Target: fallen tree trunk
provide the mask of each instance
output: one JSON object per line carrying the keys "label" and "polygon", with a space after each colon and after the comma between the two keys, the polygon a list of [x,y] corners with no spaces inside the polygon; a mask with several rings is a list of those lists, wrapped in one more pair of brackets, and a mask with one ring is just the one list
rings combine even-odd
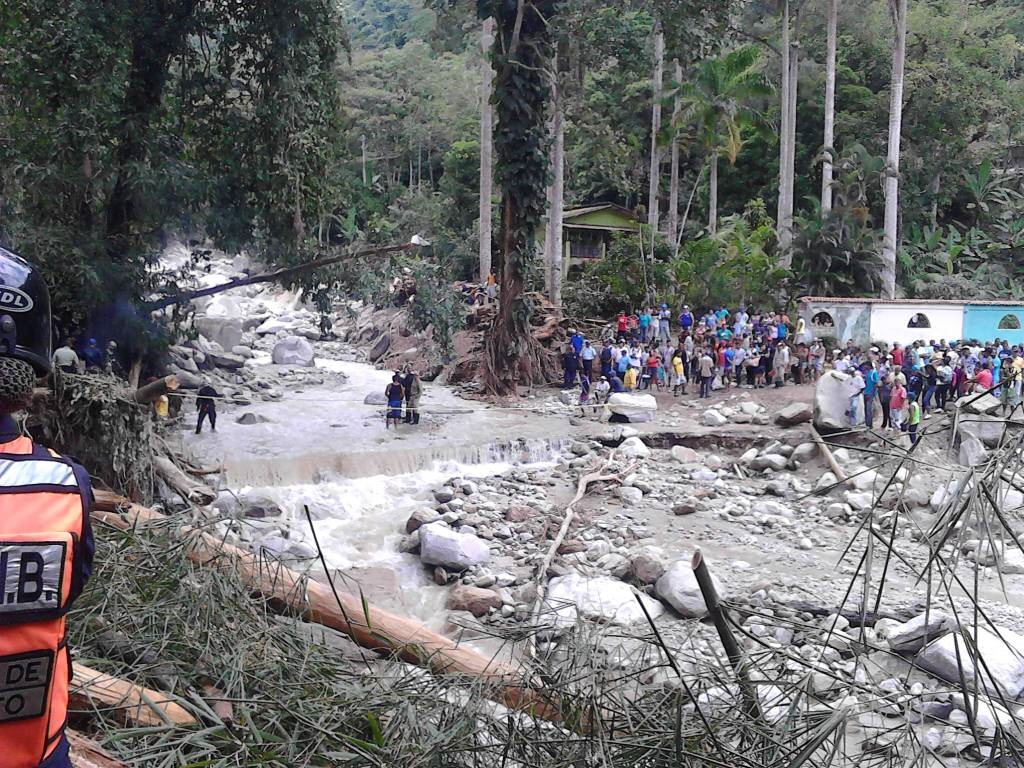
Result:
{"label": "fallen tree trunk", "polygon": [[135,402],[145,405],[153,403],[161,397],[171,392],[176,391],[179,387],[179,383],[177,377],[173,375],[169,375],[145,385],[134,391],[132,398]]}
{"label": "fallen tree trunk", "polygon": [[229,281],[218,285],[177,294],[157,300],[145,303],[142,308],[145,312],[153,312],[167,307],[241,287],[284,279],[303,272],[333,265],[346,260],[359,257],[404,251],[416,247],[412,242],[408,244],[380,247],[315,260],[299,265],[280,269],[270,272]]}
{"label": "fallen tree trunk", "polygon": [[197,723],[197,719],[175,701],[169,699],[167,694],[148,689],[125,680],[94,670],[76,662],[73,667],[74,676],[70,689],[70,707],[82,710],[96,709],[105,712],[113,711],[127,722],[139,726],[191,726]]}
{"label": "fallen tree trunk", "polygon": [[65,734],[70,746],[72,765],[76,768],[128,768],[125,764],[106,753],[97,743],[78,732],[67,728]]}
{"label": "fallen tree trunk", "polygon": [[202,506],[212,503],[217,497],[217,493],[208,486],[193,479],[183,472],[174,462],[163,456],[159,456],[154,459],[154,466],[159,477],[184,498],[193,503]]}
{"label": "fallen tree trunk", "polygon": [[834,457],[828,445],[822,438],[812,425],[810,429],[812,438],[817,445],[826,459],[840,486],[848,484],[849,478],[843,469],[838,463]]}
{"label": "fallen tree trunk", "polygon": [[[185,555],[195,563],[236,571],[244,584],[277,605],[308,621],[321,624],[346,634],[363,647],[387,656],[396,656],[410,663],[426,667],[437,674],[465,675],[493,684],[495,689],[491,697],[512,708],[529,711],[532,715],[557,722],[563,719],[558,703],[531,686],[524,670],[495,660],[428,629],[419,621],[408,619],[368,605],[360,598],[343,592],[335,593],[329,585],[310,580],[275,561],[255,556],[206,533],[183,527],[180,531],[186,540]],[[165,516],[109,492],[97,491],[93,520],[124,530],[146,522],[166,520]]]}

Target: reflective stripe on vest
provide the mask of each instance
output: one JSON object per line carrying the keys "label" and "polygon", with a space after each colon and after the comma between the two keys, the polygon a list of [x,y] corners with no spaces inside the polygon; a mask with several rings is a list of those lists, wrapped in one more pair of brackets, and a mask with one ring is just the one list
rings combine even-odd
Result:
{"label": "reflective stripe on vest", "polygon": [[0,740],[5,754],[0,762],[4,768],[35,768],[57,748],[66,723],[71,664],[66,642],[66,613],[78,563],[86,513],[73,464],[39,449],[25,437],[0,445]]}

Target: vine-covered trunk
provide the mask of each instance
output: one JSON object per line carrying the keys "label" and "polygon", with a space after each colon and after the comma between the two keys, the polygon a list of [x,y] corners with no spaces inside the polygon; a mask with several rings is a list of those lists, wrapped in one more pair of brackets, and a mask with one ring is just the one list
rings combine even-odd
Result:
{"label": "vine-covered trunk", "polygon": [[672,123],[673,129],[671,147],[671,160],[669,202],[669,216],[668,235],[673,247],[673,254],[677,250],[676,245],[679,241],[679,208],[680,158],[679,133],[677,125],[681,111],[681,99],[678,89],[679,85],[682,81],[682,68],[678,58],[673,60],[673,76],[677,90],[674,102],[672,117]]}
{"label": "vine-covered trunk", "polygon": [[562,303],[563,247],[564,169],[564,108],[563,99],[558,82],[558,66],[556,57],[553,75],[551,129],[552,140],[551,151],[551,183],[547,191],[548,209],[548,223],[545,240],[545,268],[547,295],[554,307],[560,308]]}
{"label": "vine-covered trunk", "polygon": [[548,165],[548,129],[545,117],[550,95],[551,25],[557,3],[552,0],[478,0],[479,15],[496,19],[492,62],[495,70],[494,95],[497,122],[494,145],[497,181],[502,194],[500,295],[498,312],[486,340],[483,379],[489,391],[499,395],[515,395],[521,382],[532,382],[534,373],[539,371],[539,345],[531,331],[532,304],[523,292],[528,275],[536,269],[536,233],[544,221]]}
{"label": "vine-covered trunk", "polygon": [[776,224],[777,239],[781,256],[780,261],[781,266],[788,266],[788,259],[791,240],[791,232],[787,226],[787,211],[792,179],[788,176],[789,126],[790,113],[788,108],[792,84],[790,80],[791,67],[790,62],[791,49],[790,6],[789,0],[783,0],[782,6],[780,54],[781,58],[780,119],[779,142],[780,157],[779,164],[779,185]]}
{"label": "vine-covered trunk", "polygon": [[709,195],[709,232],[713,235],[717,233],[718,202],[718,170],[719,154],[716,148],[712,153],[710,160]]}

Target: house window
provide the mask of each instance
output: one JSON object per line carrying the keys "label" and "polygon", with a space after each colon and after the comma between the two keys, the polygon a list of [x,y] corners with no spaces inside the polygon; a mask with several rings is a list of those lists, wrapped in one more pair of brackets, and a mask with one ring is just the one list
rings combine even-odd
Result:
{"label": "house window", "polygon": [[931,328],[930,321],[926,315],[922,313],[915,313],[911,318],[907,326],[909,328]]}
{"label": "house window", "polygon": [[835,323],[833,318],[827,311],[820,311],[812,316],[811,323],[816,326],[830,327],[834,327]]}
{"label": "house window", "polygon": [[1007,314],[999,321],[998,328],[1000,330],[1021,330],[1021,323],[1019,317],[1013,314]]}

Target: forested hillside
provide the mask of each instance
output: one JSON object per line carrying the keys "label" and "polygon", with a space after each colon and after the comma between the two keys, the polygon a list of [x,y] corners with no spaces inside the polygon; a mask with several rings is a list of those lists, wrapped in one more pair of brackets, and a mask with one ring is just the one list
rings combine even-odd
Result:
{"label": "forested hillside", "polygon": [[[679,0],[604,3],[568,0],[553,6],[548,80],[556,87],[535,118],[553,133],[556,112],[564,147],[564,208],[600,201],[624,205],[661,233],[645,247],[647,265],[636,242],[615,242],[605,263],[588,268],[586,291],[571,279],[564,289],[570,310],[590,314],[649,299],[731,300],[741,273],[744,291],[870,293],[894,290],[884,265],[893,261],[900,295],[934,296],[955,289],[979,297],[1024,295],[1019,270],[1024,233],[1020,170],[1024,162],[1024,23],[1016,0],[911,0],[907,5],[901,129],[890,132],[899,0],[736,0],[711,6]],[[122,306],[187,284],[190,275],[163,275],[146,269],[168,237],[186,235],[229,249],[246,248],[271,263],[298,263],[347,245],[405,242],[416,233],[433,243],[429,264],[413,264],[425,282],[480,277],[479,210],[483,57],[477,6],[471,3],[404,0],[291,0],[238,4],[209,0],[178,0],[144,8],[132,3],[32,3],[14,0],[0,8],[0,237],[49,269],[62,329],[117,321],[129,337],[152,331]],[[836,10],[833,183],[822,206],[829,11]],[[354,262],[307,280],[323,297],[339,288],[374,295],[374,276]],[[886,183],[893,185],[890,236],[886,241]],[[527,273],[528,284],[542,287],[551,268]],[[890,136],[899,136],[897,173]]]}

